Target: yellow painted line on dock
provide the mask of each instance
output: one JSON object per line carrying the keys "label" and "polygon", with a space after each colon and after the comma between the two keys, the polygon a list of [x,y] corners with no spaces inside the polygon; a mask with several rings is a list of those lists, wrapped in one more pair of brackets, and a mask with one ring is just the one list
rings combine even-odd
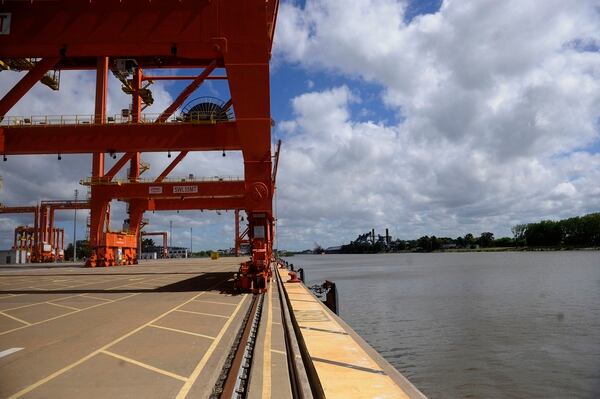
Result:
{"label": "yellow painted line on dock", "polygon": [[[0,312],[1,315],[5,316],[21,323],[27,324],[26,325],[26,326],[30,326],[32,323],[26,321],[11,315],[4,312]],[[17,327],[20,328],[24,328],[22,327]]]}
{"label": "yellow painted line on dock", "polygon": [[152,324],[148,327],[152,327],[166,330],[185,334],[201,337],[213,340],[217,338],[212,336],[207,335],[179,329],[168,327],[163,326],[155,324]]}
{"label": "yellow painted line on dock", "polygon": [[80,295],[79,294],[77,295],[73,295],[61,298],[56,299],[51,301],[42,301],[29,304],[11,308],[1,310],[4,311],[2,312],[14,310],[21,309],[38,305],[44,304],[48,302],[58,301],[76,297]]}
{"label": "yellow painted line on dock", "polygon": [[190,390],[200,374],[225,333],[235,318],[235,317],[248,297],[249,296],[245,296],[239,303],[236,307],[233,313],[225,324],[221,329],[219,333],[200,361],[197,365],[192,373],[184,385],[180,390],[175,399],[184,399],[188,395]]}
{"label": "yellow painted line on dock", "polygon": [[263,387],[262,392],[263,398],[270,399],[272,394],[271,385],[271,373],[272,361],[271,357],[272,331],[272,292],[275,287],[273,280],[268,288],[267,301],[268,299],[266,329],[264,343],[263,368]]}
{"label": "yellow painted line on dock", "polygon": [[186,313],[195,314],[199,315],[217,317],[221,318],[225,318],[227,319],[231,317],[229,316],[227,316],[215,314],[201,312],[178,309],[177,312],[181,312]]}
{"label": "yellow painted line on dock", "polygon": [[81,309],[69,306],[56,303],[50,302],[43,302],[46,304],[52,305],[63,308],[71,310],[81,310]]}
{"label": "yellow painted line on dock", "polygon": [[237,303],[231,303],[215,301],[205,300],[197,300],[194,302],[208,303],[213,304],[226,305],[233,306],[237,306]]}
{"label": "yellow painted line on dock", "polygon": [[124,361],[147,369],[181,381],[187,381],[187,378],[163,369],[158,368],[142,362],[111,352],[107,350],[104,350],[99,353],[111,356]]}
{"label": "yellow painted line on dock", "polygon": [[[10,396],[8,399],[14,399],[19,398],[46,383],[61,375],[95,356],[143,329],[152,324],[181,307],[192,301],[196,298],[206,293],[205,290],[186,301],[168,310],[152,320],[142,325],[114,340],[74,362],[58,370],[44,378],[34,383]],[[209,288],[209,290],[221,284],[223,282],[220,282]],[[106,304],[98,304],[102,306]]]}
{"label": "yellow painted line on dock", "polygon": [[83,294],[80,296],[84,298],[88,298],[92,299],[105,301],[109,302],[113,302],[113,300],[98,297],[89,295],[87,294]]}
{"label": "yellow painted line on dock", "polygon": [[[108,305],[107,304],[127,299],[140,293],[134,293],[134,294],[114,300],[110,302],[107,302],[94,305],[81,309],[47,319],[37,322],[33,323],[29,323],[25,326],[17,327],[13,329],[2,332],[0,332],[0,336],[32,326],[40,324],[54,320],[87,310],[100,306]],[[66,299],[65,297],[61,299]]]}

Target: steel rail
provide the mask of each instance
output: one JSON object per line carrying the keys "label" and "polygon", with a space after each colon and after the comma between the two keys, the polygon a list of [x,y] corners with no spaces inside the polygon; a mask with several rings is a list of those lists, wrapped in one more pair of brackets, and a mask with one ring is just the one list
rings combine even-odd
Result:
{"label": "steel rail", "polygon": [[303,339],[298,325],[295,319],[289,298],[277,269],[273,272],[279,288],[279,293],[282,315],[282,324],[284,329],[284,333],[291,386],[294,399],[324,399],[325,395],[317,374]]}
{"label": "steel rail", "polygon": [[226,398],[239,399],[245,399],[248,395],[248,386],[252,364],[252,358],[256,343],[264,298],[264,294],[254,296],[233,343],[220,375],[213,389],[210,399]]}

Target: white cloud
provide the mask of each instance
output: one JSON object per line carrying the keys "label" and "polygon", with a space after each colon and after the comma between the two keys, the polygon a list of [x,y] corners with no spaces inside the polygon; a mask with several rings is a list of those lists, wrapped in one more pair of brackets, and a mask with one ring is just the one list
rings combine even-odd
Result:
{"label": "white cloud", "polygon": [[[600,18],[595,1],[445,1],[439,12],[403,22],[405,3],[388,0],[367,0],[348,3],[340,0],[308,0],[304,7],[291,3],[282,4],[276,39],[276,57],[314,71],[341,74],[380,85],[383,102],[402,116],[402,124],[392,125],[376,121],[364,123],[351,114],[349,101],[360,101],[360,93],[343,87],[304,94],[291,101],[296,117],[279,125],[283,131],[292,133],[282,157],[280,215],[287,227],[279,230],[285,244],[293,247],[296,239],[306,246],[312,245],[311,236],[322,237],[324,246],[340,243],[371,227],[391,227],[405,238],[426,234],[460,234],[490,230],[507,235],[511,224],[546,217],[562,217],[598,209],[598,191],[591,182],[600,174],[599,156],[582,150],[599,140],[598,121],[600,114],[600,53],[582,52],[580,43],[600,43]],[[311,233],[299,236],[297,230]]]}

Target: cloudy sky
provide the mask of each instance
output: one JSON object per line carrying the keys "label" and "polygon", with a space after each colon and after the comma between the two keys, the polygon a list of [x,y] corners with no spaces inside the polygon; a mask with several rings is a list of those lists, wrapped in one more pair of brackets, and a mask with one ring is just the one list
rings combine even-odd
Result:
{"label": "cloudy sky", "polygon": [[[389,226],[392,236],[407,239],[423,235],[452,236],[493,231],[497,236],[510,235],[511,225],[547,218],[560,218],[600,211],[600,2],[596,0],[411,0],[311,0],[281,2],[272,65],[272,112],[276,123],[272,137],[283,141],[276,202],[279,248],[298,249],[341,244],[374,227],[379,232]],[[0,164],[4,185],[0,201],[9,205],[28,204],[45,199],[72,198],[75,189],[86,192],[77,182],[90,174],[90,156],[46,156],[22,156]],[[173,243],[189,247],[191,226],[195,250],[232,246],[233,213],[147,213],[152,230],[168,230],[169,221],[174,221]],[[92,114],[94,73],[63,73],[60,93],[39,85],[11,111],[11,115],[50,114]],[[224,158],[219,154],[195,154],[180,165],[172,175],[242,175],[240,154],[230,153]],[[155,105],[145,111],[159,113],[177,93],[178,85],[153,85]],[[0,222],[0,247],[8,248],[15,225],[31,222],[28,217],[1,217]],[[129,103],[114,78],[110,87],[109,113],[117,113]],[[153,165],[147,176],[156,176],[169,161],[165,154],[143,154],[143,160]],[[211,82],[193,96],[227,97],[227,88]],[[19,78],[18,73],[0,72],[0,96]],[[59,223],[72,239],[73,214],[65,211],[59,214]],[[123,203],[113,203],[115,230],[124,212]],[[85,212],[79,212],[78,236],[84,235]]]}

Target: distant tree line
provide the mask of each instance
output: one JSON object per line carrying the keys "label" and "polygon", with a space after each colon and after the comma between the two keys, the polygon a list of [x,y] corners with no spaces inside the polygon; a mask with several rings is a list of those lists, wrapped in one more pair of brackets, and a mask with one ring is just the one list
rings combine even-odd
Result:
{"label": "distant tree line", "polygon": [[593,213],[583,216],[560,220],[558,221],[546,220],[536,223],[525,224],[514,226],[512,230],[515,242],[523,244],[531,247],[600,247],[600,213]]}
{"label": "distant tree line", "polygon": [[370,233],[361,234],[354,241],[340,247],[339,253],[370,253],[393,252],[428,252],[444,250],[458,250],[485,248],[535,247],[555,248],[566,247],[600,247],[600,213],[595,213],[582,216],[557,221],[545,220],[537,223],[521,224],[512,227],[513,237],[507,237],[495,238],[492,232],[484,232],[477,237],[470,233],[460,237],[453,238],[447,237],[423,236],[415,240],[393,240],[373,239]]}
{"label": "distant tree line", "polygon": [[463,237],[452,238],[448,237],[423,236],[415,240],[391,240],[388,244],[384,241],[377,241],[375,242],[357,239],[348,244],[341,247],[340,253],[370,253],[393,252],[430,252],[439,250],[462,249],[474,249],[479,247],[483,248],[503,246],[512,246],[513,239],[506,237],[495,240],[493,233],[489,232],[484,232],[478,237],[473,236],[470,232]]}

